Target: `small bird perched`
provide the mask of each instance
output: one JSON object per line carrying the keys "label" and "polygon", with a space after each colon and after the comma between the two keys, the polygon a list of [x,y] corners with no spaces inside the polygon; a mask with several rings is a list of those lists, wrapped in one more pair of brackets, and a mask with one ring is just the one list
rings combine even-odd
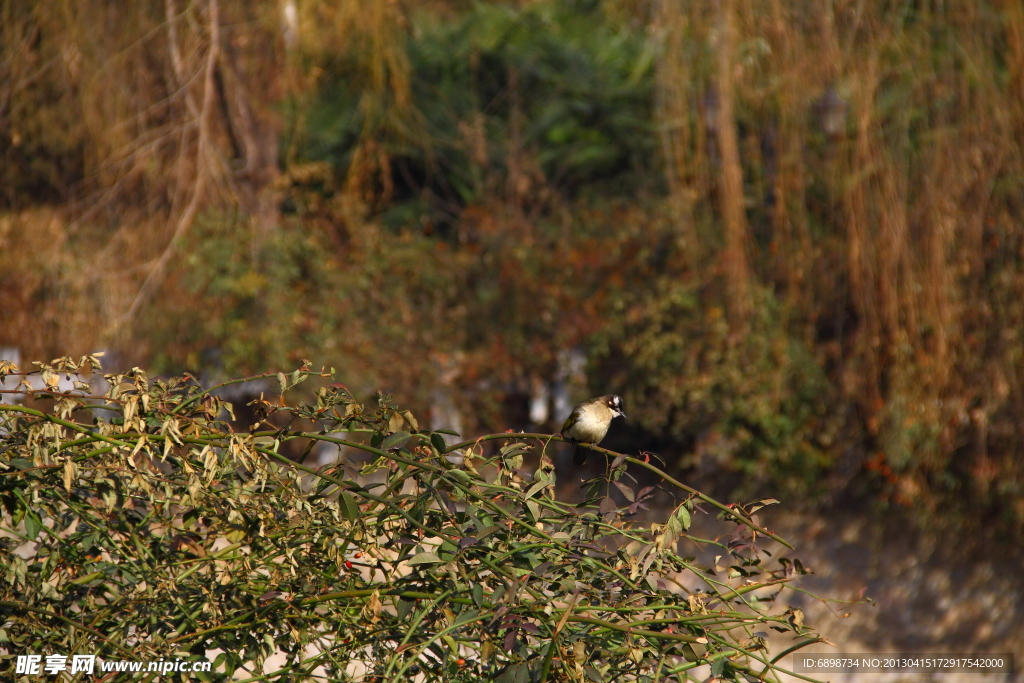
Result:
{"label": "small bird perched", "polygon": [[586,450],[577,448],[578,443],[597,445],[607,434],[611,421],[616,417],[627,417],[622,409],[622,399],[617,395],[605,395],[579,403],[573,410],[562,427],[561,435],[573,442],[573,464],[577,466],[584,464],[587,456]]}

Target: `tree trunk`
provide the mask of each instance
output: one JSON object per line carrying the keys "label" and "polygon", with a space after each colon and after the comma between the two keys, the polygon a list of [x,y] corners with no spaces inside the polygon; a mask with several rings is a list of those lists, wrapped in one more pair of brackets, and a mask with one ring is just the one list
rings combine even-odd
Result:
{"label": "tree trunk", "polygon": [[732,75],[735,39],[734,10],[735,0],[720,0],[717,4],[718,19],[717,60],[718,127],[717,136],[721,158],[719,195],[725,230],[725,242],[723,256],[723,268],[726,279],[730,319],[733,325],[743,324],[750,312],[749,267],[746,253],[747,229],[744,202],[742,168],[740,160],[733,101],[734,97]]}

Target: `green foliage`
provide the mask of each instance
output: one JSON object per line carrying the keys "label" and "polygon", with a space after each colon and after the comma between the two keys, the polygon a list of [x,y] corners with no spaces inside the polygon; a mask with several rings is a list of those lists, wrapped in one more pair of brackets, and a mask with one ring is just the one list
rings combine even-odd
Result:
{"label": "green foliage", "polygon": [[[75,77],[82,54],[76,45],[72,51],[51,27],[49,13],[22,3],[3,2],[4,24],[0,32],[0,98],[5,103],[0,109],[0,148],[4,161],[0,166],[4,189],[0,196],[0,207],[18,209],[32,201],[57,199],[70,184],[81,181],[86,169],[86,160],[83,150],[87,137],[87,123],[77,105],[79,85]],[[66,51],[63,61],[58,58],[62,45]],[[30,69],[35,72],[30,78],[25,72]],[[37,54],[28,53],[32,47]],[[46,64],[40,71],[41,62]]]}
{"label": "green foliage", "polygon": [[661,440],[688,445],[690,453],[681,464],[700,467],[705,457],[714,462],[715,476],[741,475],[736,493],[749,496],[770,481],[774,487],[788,487],[795,494],[807,495],[830,464],[827,449],[835,439],[841,422],[836,392],[807,349],[786,332],[781,308],[766,291],[758,294],[761,300],[742,335],[734,332],[725,318],[723,297],[715,286],[702,289],[681,280],[660,280],[654,288],[631,296],[624,325],[607,328],[596,345],[602,364],[628,405],[641,407],[630,414]]}
{"label": "green foliage", "polygon": [[[315,354],[336,367],[346,367],[346,380],[354,390],[369,392],[380,386],[402,391],[414,408],[428,405],[436,382],[448,363],[458,371],[450,382],[458,389],[460,404],[481,429],[504,424],[500,411],[508,387],[525,376],[553,376],[559,350],[582,344],[603,325],[602,316],[614,323],[616,293],[629,281],[649,278],[668,258],[672,235],[663,223],[652,221],[613,202],[600,209],[592,208],[572,227],[577,238],[566,244],[559,224],[541,220],[530,230],[528,245],[518,235],[488,226],[500,218],[483,214],[472,244],[463,248],[436,237],[408,231],[342,254],[332,249],[329,235],[311,232],[299,221],[286,222],[254,252],[237,246],[249,237],[248,227],[223,214],[206,214],[197,227],[178,281],[184,295],[160,302],[165,313],[140,323],[140,333],[161,350],[156,369],[167,374],[215,365],[199,354],[203,349],[215,349],[217,369],[230,375],[252,373],[265,366],[293,362]],[[426,357],[427,363],[394,362],[382,373],[381,353],[392,359]],[[620,267],[623,253],[634,254],[629,267]],[[197,305],[206,313],[195,319]]]}
{"label": "green foliage", "polygon": [[[613,229],[623,210],[614,204],[605,212],[588,212],[570,245],[561,241],[558,227],[542,221],[532,231],[533,244],[524,247],[506,232],[483,233],[470,250],[453,247],[435,237],[406,233],[365,249],[360,259],[341,264],[319,237],[293,224],[272,235],[256,256],[236,246],[247,234],[246,226],[209,214],[196,234],[182,282],[209,307],[201,323],[172,331],[166,327],[189,319],[183,312],[150,321],[149,336],[182,342],[184,353],[165,343],[163,373],[202,365],[203,359],[187,356],[191,348],[216,348],[223,373],[253,373],[260,367],[319,354],[333,365],[345,365],[348,385],[361,392],[377,386],[400,387],[415,407],[429,406],[443,359],[459,358],[459,402],[479,429],[500,427],[507,387],[523,376],[553,376],[558,349],[581,345],[589,351],[592,391],[616,391],[626,398],[632,421],[670,451],[684,454],[675,464],[738,483],[737,496],[763,495],[768,487],[807,497],[830,465],[828,450],[845,426],[836,390],[805,346],[786,331],[785,308],[764,291],[746,334],[733,335],[725,318],[719,283],[698,284],[671,265],[684,257],[670,227],[638,218],[628,229]],[[394,365],[382,374],[374,360],[383,348],[396,357],[414,357],[428,349],[433,366]],[[623,252],[631,254],[629,269],[620,268]],[[629,288],[629,282],[649,282],[648,289]],[[479,377],[501,382],[480,386]]]}
{"label": "green foliage", "polygon": [[427,216],[435,223],[448,224],[458,207],[484,200],[497,189],[498,177],[520,182],[511,175],[524,174],[534,191],[545,183],[560,191],[593,193],[611,177],[617,182],[607,186],[622,197],[637,187],[649,185],[656,139],[651,119],[654,44],[646,40],[642,26],[610,22],[599,3],[534,3],[521,7],[500,3],[478,3],[454,16],[424,10],[414,15],[406,46],[413,103],[404,119],[394,120],[400,114],[390,110],[387,122],[369,119],[364,85],[352,75],[364,69],[365,55],[354,49],[332,61],[317,97],[310,106],[302,135],[301,158],[327,161],[344,172],[351,168],[356,150],[366,134],[376,138],[380,150],[390,156],[391,176],[383,181],[397,187],[395,199],[384,206],[386,223],[404,227]]}
{"label": "green foliage", "polygon": [[[499,433],[449,447],[440,433],[421,430],[415,417],[378,393],[375,405],[362,406],[339,383],[320,388],[311,403],[284,407],[283,395],[315,374],[305,365],[289,374],[278,373],[283,403],[252,402],[259,421],[237,432],[221,418],[232,408],[189,377],[150,381],[142,370],[104,377],[110,388],[100,397],[84,384],[71,393],[36,392],[54,401],[52,411],[0,404],[0,494],[3,516],[0,648],[9,653],[96,653],[103,659],[203,658],[218,649],[213,673],[194,675],[201,680],[299,680],[323,675],[337,681],[476,681],[682,681],[704,663],[722,680],[778,680],[765,641],[768,628],[794,636],[796,648],[818,641],[798,612],[773,609],[773,601],[799,572],[800,564],[772,557],[761,548],[767,534],[749,516],[771,501],[727,507],[662,474],[649,463],[605,451],[612,461],[605,475],[590,481],[588,501],[572,507],[553,498],[554,472],[542,453],[537,471],[524,470],[524,458],[553,437]],[[658,488],[677,494],[677,503],[664,524],[643,524],[630,518],[651,503],[656,488],[634,489],[627,467],[642,467],[662,477]],[[282,456],[284,445],[294,440],[343,446],[336,464],[316,470]],[[687,532],[702,506],[714,507],[733,532],[727,543],[696,539]],[[55,387],[59,374],[98,365],[98,359],[59,359],[38,368],[47,387]],[[677,551],[697,541],[721,553],[712,569]],[[319,427],[309,432],[267,428],[274,413]],[[274,670],[263,672],[264,664],[274,654],[281,656]],[[612,484],[626,499],[621,505],[611,497]]]}

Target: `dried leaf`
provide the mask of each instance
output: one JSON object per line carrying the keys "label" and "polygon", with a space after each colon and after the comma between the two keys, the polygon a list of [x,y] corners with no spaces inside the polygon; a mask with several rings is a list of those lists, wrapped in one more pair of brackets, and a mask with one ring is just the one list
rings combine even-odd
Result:
{"label": "dried leaf", "polygon": [[379,620],[383,605],[380,599],[380,595],[379,591],[375,589],[361,611],[362,617],[371,623],[375,623]]}
{"label": "dried leaf", "polygon": [[70,492],[73,483],[77,475],[77,467],[75,463],[71,458],[64,461],[63,470],[63,481],[65,489]]}
{"label": "dried leaf", "polygon": [[410,410],[405,410],[400,412],[400,414],[404,419],[409,426],[410,430],[414,432],[419,430],[418,422]]}

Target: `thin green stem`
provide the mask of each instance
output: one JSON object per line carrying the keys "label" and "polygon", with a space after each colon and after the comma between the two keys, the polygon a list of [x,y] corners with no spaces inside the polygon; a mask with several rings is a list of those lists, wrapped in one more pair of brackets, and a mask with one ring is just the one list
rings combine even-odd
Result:
{"label": "thin green stem", "polygon": [[132,652],[109,640],[109,638],[102,633],[69,618],[51,611],[35,607],[28,606],[21,603],[12,601],[0,600],[0,607],[6,608],[17,611],[34,613],[56,619],[80,631],[90,634],[117,651],[123,655],[130,657],[132,656]]}
{"label": "thin green stem", "polygon": [[[791,544],[775,534],[755,523],[734,508],[724,505],[693,488],[680,482],[657,467],[642,460],[593,445],[587,445],[588,448],[612,458],[625,457],[625,461],[635,464],[648,470],[677,487],[699,498],[703,501],[727,513],[738,521],[761,534],[774,540],[788,548],[794,548]],[[554,440],[569,443],[571,442],[561,436],[535,433],[512,433],[508,434],[494,434],[481,437],[475,440],[467,441],[447,447],[446,454],[454,451],[484,442],[501,439],[523,440],[532,439]]]}

